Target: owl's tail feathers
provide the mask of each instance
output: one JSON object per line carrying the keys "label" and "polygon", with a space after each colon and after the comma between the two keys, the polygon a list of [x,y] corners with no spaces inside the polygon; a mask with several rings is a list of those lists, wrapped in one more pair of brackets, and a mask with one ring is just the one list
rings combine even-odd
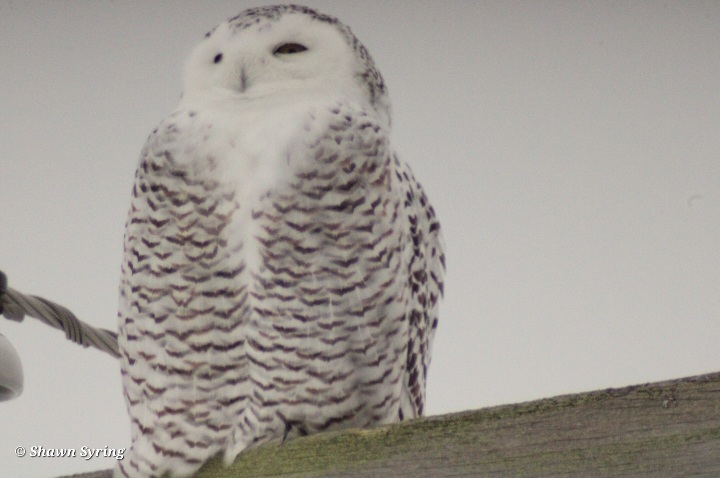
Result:
{"label": "owl's tail feathers", "polygon": [[67,339],[86,347],[92,346],[111,355],[116,358],[120,357],[117,338],[117,333],[106,329],[95,328],[81,321],[71,312],[66,308],[58,304],[38,296],[28,296],[8,287],[7,276],[0,270],[0,314],[10,320],[21,322],[26,315],[36,318],[50,326],[64,331]]}
{"label": "owl's tail feathers", "polygon": [[223,455],[223,462],[225,466],[230,466],[241,452],[248,448],[248,442],[242,435],[241,430],[236,430],[230,444],[225,448]]}

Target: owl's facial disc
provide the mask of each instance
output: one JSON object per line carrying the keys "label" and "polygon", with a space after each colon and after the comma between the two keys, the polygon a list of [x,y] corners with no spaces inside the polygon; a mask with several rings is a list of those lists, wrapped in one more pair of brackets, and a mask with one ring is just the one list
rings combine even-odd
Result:
{"label": "owl's facial disc", "polygon": [[356,72],[361,69],[351,46],[335,25],[319,21],[301,13],[283,15],[280,19],[265,19],[243,28],[236,28],[230,23],[221,24],[193,52],[186,66],[184,97],[201,95],[226,94],[244,95],[250,97],[265,96],[287,91],[310,92],[315,91],[348,93],[354,90],[362,94]]}

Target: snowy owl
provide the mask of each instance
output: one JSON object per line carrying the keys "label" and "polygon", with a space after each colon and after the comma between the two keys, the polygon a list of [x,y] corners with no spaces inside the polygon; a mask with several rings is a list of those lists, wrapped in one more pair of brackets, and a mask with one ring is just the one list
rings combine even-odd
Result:
{"label": "snowy owl", "polygon": [[119,313],[122,382],[131,423],[132,447],[114,474],[129,477],[190,476],[211,456],[221,453],[228,464],[243,450],[264,442],[333,429],[391,423],[423,415],[426,376],[443,287],[444,258],[438,221],[420,185],[389,144],[390,108],[386,87],[367,50],[339,20],[302,6],[277,6],[248,9],[213,29],[192,53],[186,64],[182,97],[178,108],[151,133],[143,149],[136,174],[124,242]]}

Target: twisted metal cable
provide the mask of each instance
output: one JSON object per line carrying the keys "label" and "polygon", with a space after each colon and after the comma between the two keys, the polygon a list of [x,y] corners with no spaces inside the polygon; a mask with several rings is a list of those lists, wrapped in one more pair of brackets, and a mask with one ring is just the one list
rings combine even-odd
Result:
{"label": "twisted metal cable", "polygon": [[6,275],[0,270],[0,314],[11,320],[19,322],[23,320],[26,315],[40,320],[50,326],[64,331],[67,339],[85,347],[92,346],[116,358],[120,358],[117,337],[117,333],[106,329],[95,328],[81,321],[71,312],[67,308],[41,297],[25,295],[9,287]]}

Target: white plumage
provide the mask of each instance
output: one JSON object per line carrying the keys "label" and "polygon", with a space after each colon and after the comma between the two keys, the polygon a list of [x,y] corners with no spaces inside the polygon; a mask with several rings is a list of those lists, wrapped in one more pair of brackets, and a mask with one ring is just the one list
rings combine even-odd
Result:
{"label": "white plumage", "polygon": [[245,448],[274,439],[344,427],[364,427],[423,415],[426,376],[444,272],[444,257],[434,211],[406,165],[397,158],[389,142],[390,110],[385,85],[369,54],[348,29],[336,19],[305,7],[279,6],[249,9],[215,28],[193,52],[186,66],[183,98],[178,108],[150,135],[140,157],[126,230],[119,313],[123,384],[132,427],[132,448],[116,471],[116,476],[158,477],[167,472],[177,476],[190,475],[209,457],[222,452],[229,463]]}

